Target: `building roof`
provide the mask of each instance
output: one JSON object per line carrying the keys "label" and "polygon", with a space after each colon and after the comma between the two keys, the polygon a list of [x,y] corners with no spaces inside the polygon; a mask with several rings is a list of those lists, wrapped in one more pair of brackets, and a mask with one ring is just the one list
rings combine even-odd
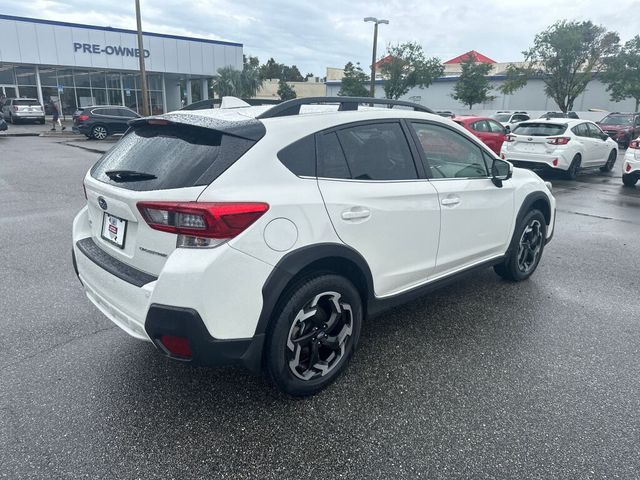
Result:
{"label": "building roof", "polygon": [[[0,19],[23,22],[50,25],[63,26],[75,28],[81,28],[95,30],[133,34],[137,34],[138,31],[119,28],[107,27],[49,20],[0,14]],[[190,41],[213,44],[241,47],[244,46],[240,43],[218,40],[207,39],[156,33],[142,31],[143,35],[149,37],[149,36],[172,39]]]}
{"label": "building roof", "polygon": [[481,63],[496,64],[497,62],[485,56],[474,50],[472,50],[465,53],[454,58],[444,62],[445,65],[458,64],[462,63],[466,61],[470,58],[476,62]]}

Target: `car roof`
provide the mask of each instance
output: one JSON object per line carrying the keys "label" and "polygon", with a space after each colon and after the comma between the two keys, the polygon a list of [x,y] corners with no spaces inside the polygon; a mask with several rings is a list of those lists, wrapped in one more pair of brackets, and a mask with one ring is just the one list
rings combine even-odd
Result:
{"label": "car roof", "polygon": [[571,127],[581,123],[595,123],[589,120],[583,119],[565,118],[544,118],[532,119],[522,122],[518,125],[523,125],[535,123],[563,124],[565,124]]}
{"label": "car roof", "polygon": [[79,111],[80,109],[95,108],[123,108],[131,110],[130,108],[125,106],[119,105],[92,105],[90,106],[78,107]]}
{"label": "car roof", "polygon": [[490,120],[494,122],[497,121],[494,119],[489,117],[474,115],[456,115],[453,119],[453,121],[461,120],[470,122],[471,121],[486,120]]}

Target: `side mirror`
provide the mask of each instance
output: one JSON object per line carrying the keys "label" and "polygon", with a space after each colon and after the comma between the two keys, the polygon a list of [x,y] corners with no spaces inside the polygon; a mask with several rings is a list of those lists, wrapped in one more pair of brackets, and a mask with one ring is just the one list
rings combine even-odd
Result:
{"label": "side mirror", "polygon": [[492,177],[492,181],[497,187],[501,188],[503,185],[503,181],[509,180],[512,176],[513,172],[513,166],[509,162],[502,160],[498,159],[494,159],[492,165],[491,171]]}

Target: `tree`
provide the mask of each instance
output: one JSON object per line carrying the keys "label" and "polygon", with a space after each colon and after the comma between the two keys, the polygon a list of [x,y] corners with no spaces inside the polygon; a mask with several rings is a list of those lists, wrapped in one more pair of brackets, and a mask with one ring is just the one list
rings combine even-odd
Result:
{"label": "tree", "polygon": [[282,65],[282,74],[281,79],[282,77],[285,81],[296,82],[300,82],[305,81],[301,73],[296,65],[292,65],[291,67],[285,66],[287,65]]}
{"label": "tree", "polygon": [[443,74],[444,68],[439,59],[426,57],[421,46],[413,41],[401,44],[387,46],[388,59],[380,66],[380,70],[385,79],[383,85],[386,98],[397,99],[404,95],[412,88],[416,86],[426,88],[438,77]]}
{"label": "tree", "polygon": [[465,105],[468,105],[470,110],[476,104],[484,103],[491,100],[495,97],[488,95],[492,88],[486,77],[491,71],[492,65],[487,63],[476,63],[474,57],[468,56],[466,60],[462,63],[462,72],[454,88],[454,92],[451,96]]}
{"label": "tree", "polygon": [[526,84],[517,74],[524,74],[528,77],[540,74],[544,82],[546,95],[553,99],[563,112],[572,110],[575,99],[584,92],[593,75],[604,68],[606,59],[614,55],[619,50],[619,38],[617,33],[607,31],[604,27],[595,25],[590,21],[571,21],[561,20],[535,36],[533,47],[523,53],[527,67],[515,72],[511,82],[501,88],[511,93]]}
{"label": "tree", "polygon": [[290,86],[282,79],[280,79],[278,86],[277,94],[279,95],[282,101],[293,99],[297,97],[295,90]]}
{"label": "tree", "polygon": [[513,64],[509,64],[506,69],[505,73],[506,79],[498,88],[499,91],[505,95],[510,95],[525,86],[531,73],[527,67],[517,66]]}
{"label": "tree", "polygon": [[277,63],[272,56],[263,66],[262,64],[259,68],[260,77],[262,80],[269,79],[281,79],[284,65]]}
{"label": "tree", "polygon": [[236,70],[231,67],[224,67],[218,70],[218,76],[214,79],[213,90],[221,99],[224,96],[234,96],[242,98],[249,98],[254,97],[264,82],[260,78],[258,68],[259,62],[257,57],[243,56],[243,71]]}
{"label": "tree", "polygon": [[629,98],[635,99],[635,107],[634,111],[638,111],[640,107],[640,35],[636,35],[631,40],[627,41],[618,55],[609,58],[605,60],[606,68],[602,76],[602,80],[607,86],[612,101],[623,101]]}
{"label": "tree", "polygon": [[353,64],[352,62],[348,62],[344,68],[344,75],[341,82],[341,87],[338,96],[346,96],[367,97],[371,95],[366,85],[369,80],[369,78],[361,68],[359,63]]}

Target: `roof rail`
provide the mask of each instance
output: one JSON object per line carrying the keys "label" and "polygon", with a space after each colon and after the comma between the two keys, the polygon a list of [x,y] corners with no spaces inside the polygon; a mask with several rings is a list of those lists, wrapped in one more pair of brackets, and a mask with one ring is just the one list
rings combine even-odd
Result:
{"label": "roof rail", "polygon": [[357,111],[360,104],[374,104],[394,106],[401,106],[413,108],[414,111],[419,111],[429,113],[435,113],[433,110],[415,103],[411,102],[396,100],[367,97],[355,97],[339,96],[337,97],[314,97],[298,98],[286,101],[276,105],[256,117],[256,119],[261,119],[285,116],[299,115],[301,106],[303,105],[324,104],[339,104],[338,111]]}

